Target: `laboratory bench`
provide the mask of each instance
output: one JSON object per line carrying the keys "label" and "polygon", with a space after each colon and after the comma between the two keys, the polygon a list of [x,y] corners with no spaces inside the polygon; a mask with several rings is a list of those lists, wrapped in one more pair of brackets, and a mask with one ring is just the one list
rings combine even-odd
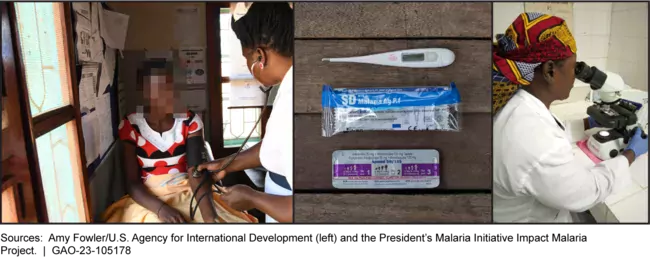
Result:
{"label": "laboratory bench", "polygon": [[[631,177],[627,177],[627,181],[622,183],[626,186],[613,193],[601,203],[590,209],[591,214],[598,223],[648,223],[648,154],[644,154],[635,160],[630,167]],[[589,133],[585,133],[584,128],[579,126],[570,127],[578,123],[568,121],[582,120],[587,117],[586,110],[592,103],[588,101],[576,101],[574,102],[552,105],[550,109],[557,118],[564,122],[567,130],[571,137],[573,145],[573,149],[576,159],[586,166],[593,166],[594,164],[583,151],[579,149],[575,143],[586,138]],[[644,94],[647,99],[647,92],[635,90],[631,90],[627,93]]]}

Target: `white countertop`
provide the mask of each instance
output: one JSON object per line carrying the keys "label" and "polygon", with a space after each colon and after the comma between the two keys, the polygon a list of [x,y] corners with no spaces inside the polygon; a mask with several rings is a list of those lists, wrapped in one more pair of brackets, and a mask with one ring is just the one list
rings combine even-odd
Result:
{"label": "white countertop", "polygon": [[[633,162],[630,169],[633,178],[626,183],[626,187],[613,193],[602,203],[594,207],[590,210],[597,222],[604,223],[610,222],[635,223],[648,223],[648,153],[641,156]],[[551,111],[561,120],[568,124],[566,121],[581,120],[587,117],[586,110],[591,103],[583,101],[568,103],[551,106]],[[585,138],[586,135],[582,127],[578,128],[569,128],[567,127],[574,143]],[[577,159],[587,166],[592,166],[595,164],[576,146],[574,146],[574,153]]]}

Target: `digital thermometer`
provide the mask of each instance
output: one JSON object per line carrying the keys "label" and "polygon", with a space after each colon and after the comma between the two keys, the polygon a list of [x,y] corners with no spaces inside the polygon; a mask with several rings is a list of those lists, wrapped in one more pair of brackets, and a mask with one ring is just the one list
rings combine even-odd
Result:
{"label": "digital thermometer", "polygon": [[372,64],[397,67],[422,68],[436,68],[448,66],[453,63],[455,59],[455,55],[451,50],[443,48],[424,48],[422,49],[416,49],[396,51],[378,54],[354,57],[338,58],[323,58],[322,61],[327,62],[340,62],[359,63]]}

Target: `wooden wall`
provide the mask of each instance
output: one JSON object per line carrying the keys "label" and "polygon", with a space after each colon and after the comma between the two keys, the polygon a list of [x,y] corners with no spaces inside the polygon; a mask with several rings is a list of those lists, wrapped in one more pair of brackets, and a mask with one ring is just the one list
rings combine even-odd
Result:
{"label": "wooden wall", "polygon": [[[491,3],[312,3],[303,2],[295,4],[295,117],[295,223],[342,223],[491,222],[491,108],[490,67]],[[337,87],[446,85],[453,81],[460,90],[462,102],[462,132],[370,132],[350,133],[327,138],[321,137],[321,86],[326,83]],[[346,149],[438,149],[441,155],[441,184],[437,189],[420,191],[378,191],[359,193],[332,188],[331,156],[333,151]],[[325,57],[352,56],[421,47],[447,47],[456,53],[456,61],[448,67],[435,69],[418,69],[383,67],[371,65],[325,63],[320,60]]]}

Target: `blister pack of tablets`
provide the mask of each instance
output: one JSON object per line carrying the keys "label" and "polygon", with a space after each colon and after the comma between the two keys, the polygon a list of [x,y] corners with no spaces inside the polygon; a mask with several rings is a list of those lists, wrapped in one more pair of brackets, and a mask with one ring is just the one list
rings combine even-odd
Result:
{"label": "blister pack of tablets", "polygon": [[440,161],[439,152],[434,149],[418,149],[410,150],[407,149],[403,150],[339,150],[332,153],[332,181],[333,187],[340,189],[425,189],[436,188],[439,184],[440,180]]}

